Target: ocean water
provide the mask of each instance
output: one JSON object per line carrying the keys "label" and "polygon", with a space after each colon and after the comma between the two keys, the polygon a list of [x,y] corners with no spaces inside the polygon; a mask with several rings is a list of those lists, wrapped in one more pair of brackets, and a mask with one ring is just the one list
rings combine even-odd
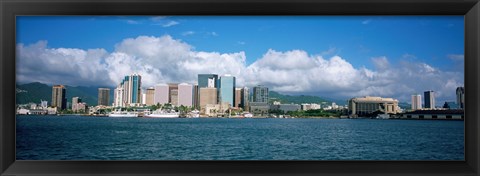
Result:
{"label": "ocean water", "polygon": [[464,160],[464,121],[423,120],[387,120],[365,119],[232,119],[219,118],[177,119],[142,118],[123,118],[68,116],[16,116],[16,156],[18,160]]}

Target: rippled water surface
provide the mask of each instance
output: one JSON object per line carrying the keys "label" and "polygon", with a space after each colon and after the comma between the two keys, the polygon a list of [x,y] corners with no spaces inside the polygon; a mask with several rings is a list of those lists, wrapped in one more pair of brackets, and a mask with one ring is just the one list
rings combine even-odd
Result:
{"label": "rippled water surface", "polygon": [[120,118],[98,117],[68,116],[17,116],[16,152],[18,160],[464,160],[464,121],[418,120],[385,120],[363,119],[224,119],[220,118],[208,119],[170,119],[148,118]]}

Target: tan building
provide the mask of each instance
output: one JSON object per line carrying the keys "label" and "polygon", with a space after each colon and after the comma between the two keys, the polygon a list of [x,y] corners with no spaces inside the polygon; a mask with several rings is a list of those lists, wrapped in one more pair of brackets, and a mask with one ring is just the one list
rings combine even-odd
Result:
{"label": "tan building", "polygon": [[108,88],[98,88],[98,101],[97,105],[111,106],[110,105],[109,101],[110,97],[110,89]]}
{"label": "tan building", "polygon": [[147,88],[146,91],[145,100],[145,104],[148,106],[154,105],[154,99],[155,91],[154,87],[149,87],[151,88]]}
{"label": "tan building", "polygon": [[66,109],[67,100],[66,99],[66,90],[65,86],[61,85],[54,85],[52,88],[52,107],[56,107],[58,112],[59,111]]}
{"label": "tan building", "polygon": [[242,88],[235,88],[235,95],[234,93],[235,98],[234,101],[235,99],[234,106],[235,108],[239,108],[241,106],[242,92]]}
{"label": "tan building", "polygon": [[353,116],[357,116],[368,115],[378,111],[383,113],[386,114],[394,114],[398,113],[399,108],[398,107],[398,100],[390,98],[375,97],[367,96],[366,97],[354,98],[350,99],[349,102],[349,110],[351,115]]}
{"label": "tan building", "polygon": [[178,85],[178,103],[179,107],[181,105],[188,107],[192,107],[193,105],[193,86],[190,84],[184,83],[182,83]]}
{"label": "tan building", "polygon": [[211,104],[212,105],[217,104],[217,89],[213,87],[212,88],[208,88],[206,87],[204,88],[200,88],[200,93],[199,104],[201,111],[202,112],[204,113],[205,112],[205,108],[207,104]]}
{"label": "tan building", "polygon": [[169,91],[169,103],[173,104],[172,105],[176,106],[180,105],[178,103],[178,83],[168,83]]}

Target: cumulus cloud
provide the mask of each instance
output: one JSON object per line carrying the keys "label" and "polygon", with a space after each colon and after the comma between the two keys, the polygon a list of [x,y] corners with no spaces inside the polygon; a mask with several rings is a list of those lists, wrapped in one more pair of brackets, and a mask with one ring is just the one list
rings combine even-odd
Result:
{"label": "cumulus cloud", "polygon": [[22,82],[32,82],[37,81],[52,84],[103,86],[113,87],[121,81],[124,76],[136,73],[141,74],[143,87],[149,87],[159,83],[180,82],[197,83],[197,74],[207,73],[222,74],[231,74],[237,77],[237,86],[246,86],[251,87],[259,84],[268,86],[272,90],[290,94],[310,94],[336,98],[348,98],[360,96],[378,96],[391,97],[408,102],[412,93],[421,93],[425,90],[435,90],[439,102],[443,100],[455,100],[455,87],[463,85],[463,72],[445,71],[425,63],[403,60],[399,62],[392,62],[385,56],[370,58],[375,68],[355,67],[347,61],[355,58],[343,58],[337,55],[327,58],[320,54],[314,54],[301,50],[278,51],[270,48],[263,56],[249,65],[246,64],[246,54],[242,51],[230,53],[196,51],[194,47],[180,40],[175,39],[168,35],[159,37],[151,36],[139,36],[135,38],[128,38],[116,44],[114,50],[110,53],[103,49],[48,48],[46,41],[40,41],[31,45],[17,44],[17,81]]}
{"label": "cumulus cloud", "polygon": [[113,83],[108,76],[108,72],[104,66],[104,57],[109,54],[103,49],[92,49],[86,50],[71,48],[47,48],[47,41],[40,41],[31,45],[17,44],[17,81],[22,82],[41,82],[51,84],[87,85],[105,85]]}

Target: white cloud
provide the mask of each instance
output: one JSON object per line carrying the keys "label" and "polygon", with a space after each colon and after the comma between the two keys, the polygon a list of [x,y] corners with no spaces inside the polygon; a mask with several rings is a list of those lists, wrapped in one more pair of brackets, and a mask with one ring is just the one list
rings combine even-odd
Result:
{"label": "white cloud", "polygon": [[240,45],[245,45],[247,43],[243,41],[238,41],[237,44]]}
{"label": "white cloud", "polygon": [[107,78],[108,73],[103,64],[104,60],[103,58],[109,54],[103,49],[92,49],[86,50],[71,48],[47,48],[47,41],[39,41],[39,42],[26,46],[22,44],[17,44],[17,81],[22,82],[41,82],[49,84],[89,85],[109,85],[113,83],[108,76]]}
{"label": "white cloud", "polygon": [[139,36],[135,38],[128,38],[116,44],[113,52],[109,53],[102,49],[49,48],[44,40],[30,45],[17,44],[17,81],[22,82],[30,82],[37,81],[52,84],[85,85],[114,87],[126,75],[136,73],[141,74],[143,87],[148,87],[160,83],[178,82],[197,83],[197,73],[231,74],[237,77],[237,86],[254,86],[260,84],[268,86],[271,90],[294,94],[313,94],[337,98],[349,98],[359,96],[380,96],[397,98],[403,101],[410,102],[410,95],[414,93],[421,93],[425,90],[434,90],[438,97],[438,101],[455,99],[455,87],[463,85],[463,72],[444,71],[426,63],[403,60],[397,63],[391,63],[388,58],[384,56],[371,58],[368,62],[372,62],[375,67],[370,69],[364,67],[356,68],[345,59],[340,56],[325,58],[321,55],[310,54],[302,50],[278,51],[270,49],[259,59],[247,66],[246,61],[246,54],[242,51],[227,53],[196,51],[194,47],[184,42],[175,39],[168,35],[159,37],[151,36]]}
{"label": "white cloud", "polygon": [[185,31],[187,32],[183,32],[182,35],[185,36],[192,35],[196,33],[193,31]]}
{"label": "white cloud", "polygon": [[151,17],[150,20],[153,21],[159,21],[167,18],[167,16],[154,16],[156,17]]}
{"label": "white cloud", "polygon": [[378,57],[372,58],[372,61],[374,65],[377,69],[378,70],[384,71],[385,70],[389,68],[390,67],[389,64],[388,59],[384,56],[380,57]]}
{"label": "white cloud", "polygon": [[463,61],[464,59],[464,55],[462,54],[451,54],[447,55],[448,58],[454,61]]}
{"label": "white cloud", "polygon": [[162,27],[170,27],[176,25],[178,25],[180,23],[176,21],[169,21],[167,22],[163,24],[162,23]]}
{"label": "white cloud", "polygon": [[140,21],[132,20],[127,20],[125,21],[129,24],[141,24],[141,22]]}
{"label": "white cloud", "polygon": [[368,19],[361,22],[363,23],[361,24],[365,25],[369,24],[373,21],[370,19]]}

